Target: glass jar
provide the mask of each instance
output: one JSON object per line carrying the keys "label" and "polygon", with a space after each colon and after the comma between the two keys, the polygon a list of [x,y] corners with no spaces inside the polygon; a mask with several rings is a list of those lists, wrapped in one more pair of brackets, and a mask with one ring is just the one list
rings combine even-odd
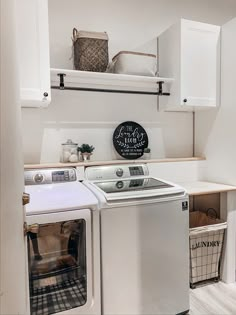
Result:
{"label": "glass jar", "polygon": [[61,161],[63,163],[71,162],[72,163],[78,162],[78,154],[77,150],[78,144],[73,142],[71,139],[68,139],[67,142],[62,144]]}

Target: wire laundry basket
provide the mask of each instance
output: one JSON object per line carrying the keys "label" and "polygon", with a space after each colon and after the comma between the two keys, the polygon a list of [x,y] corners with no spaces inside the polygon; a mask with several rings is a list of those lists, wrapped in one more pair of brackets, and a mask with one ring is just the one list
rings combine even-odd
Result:
{"label": "wire laundry basket", "polygon": [[[216,213],[214,209],[208,209],[207,214],[199,211],[190,212],[190,230],[189,235],[190,257],[190,287],[195,288],[197,283],[207,280],[214,279],[212,280],[218,281],[220,277],[220,264],[222,255],[224,240],[225,229],[227,228],[227,223],[219,218],[218,220]],[[214,211],[214,217],[210,215],[210,211]]]}

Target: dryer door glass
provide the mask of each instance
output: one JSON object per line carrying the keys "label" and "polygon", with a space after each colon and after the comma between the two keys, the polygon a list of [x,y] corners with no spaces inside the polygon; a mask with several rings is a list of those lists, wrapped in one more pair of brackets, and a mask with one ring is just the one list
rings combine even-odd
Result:
{"label": "dryer door glass", "polygon": [[86,256],[86,221],[80,218],[79,220],[67,221],[50,224],[42,224],[37,227],[32,226],[27,234],[28,244],[29,283],[30,289],[31,314],[36,315],[40,314],[44,315],[57,313],[85,305],[87,298]]}

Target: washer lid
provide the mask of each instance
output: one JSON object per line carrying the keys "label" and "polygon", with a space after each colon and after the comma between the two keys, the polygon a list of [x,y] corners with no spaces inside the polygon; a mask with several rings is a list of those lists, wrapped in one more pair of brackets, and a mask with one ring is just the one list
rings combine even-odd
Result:
{"label": "washer lid", "polygon": [[182,196],[185,196],[186,192],[184,188],[183,188],[178,185],[158,179],[154,178],[136,177],[138,178],[127,179],[116,181],[103,181],[85,182],[88,186],[97,196],[101,202],[105,198],[106,202],[110,204],[112,202],[118,202],[125,203],[132,200],[135,202],[142,200],[148,200],[168,198],[174,198]]}
{"label": "washer lid", "polygon": [[107,194],[113,193],[128,192],[133,193],[131,192],[159,189],[169,188],[174,186],[159,180],[152,178],[136,178],[134,179],[128,179],[116,181],[95,182],[94,185],[98,187],[102,190]]}
{"label": "washer lid", "polygon": [[30,203],[26,205],[26,215],[30,215],[42,213],[46,213],[64,211],[70,210],[89,209],[96,210],[98,207],[98,202],[93,193],[80,182],[71,182],[69,183],[47,184],[43,185],[39,185],[25,186],[25,191],[30,194]]}

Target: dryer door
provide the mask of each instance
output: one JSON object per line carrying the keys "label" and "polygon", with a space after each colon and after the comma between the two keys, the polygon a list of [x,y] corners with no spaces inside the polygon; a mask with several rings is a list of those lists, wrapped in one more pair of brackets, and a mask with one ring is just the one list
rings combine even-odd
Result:
{"label": "dryer door", "polygon": [[69,310],[73,313],[79,312],[73,308],[82,308],[92,303],[92,265],[91,261],[92,257],[91,250],[92,246],[91,239],[91,210],[82,210],[62,212],[58,213],[28,216],[27,221],[28,262],[29,278],[30,298],[31,314],[37,315],[40,309],[40,314],[52,314]]}

